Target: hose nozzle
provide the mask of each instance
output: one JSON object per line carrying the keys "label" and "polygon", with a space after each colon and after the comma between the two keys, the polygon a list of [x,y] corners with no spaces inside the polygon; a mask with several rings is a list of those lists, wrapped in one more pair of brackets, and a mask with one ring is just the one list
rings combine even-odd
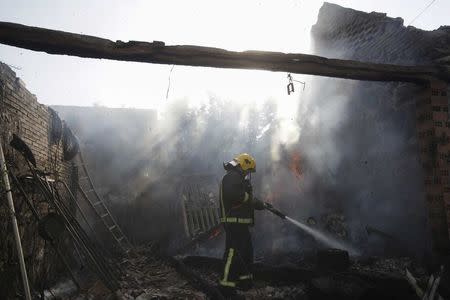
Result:
{"label": "hose nozzle", "polygon": [[286,215],[281,212],[273,207],[270,203],[264,202],[264,208],[269,211],[281,218],[284,219],[286,218]]}

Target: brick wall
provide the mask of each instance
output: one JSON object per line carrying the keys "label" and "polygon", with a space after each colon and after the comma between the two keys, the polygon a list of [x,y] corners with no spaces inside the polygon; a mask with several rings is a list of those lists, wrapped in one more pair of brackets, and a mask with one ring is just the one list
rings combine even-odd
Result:
{"label": "brick wall", "polygon": [[[60,176],[65,177],[69,176],[70,162],[62,161],[62,150],[61,143],[52,144],[50,140],[51,120],[51,114],[47,106],[38,103],[36,96],[27,90],[21,79],[16,77],[14,72],[10,68],[4,64],[0,63],[0,100],[1,132],[3,140],[10,140],[14,132],[25,141],[31,149],[34,154],[39,168],[46,171],[53,172]],[[17,157],[8,146],[4,148],[5,152],[12,157]]]}
{"label": "brick wall", "polygon": [[[444,26],[432,31],[425,31],[409,26],[405,26],[402,18],[391,18],[382,13],[367,13],[346,8],[325,2],[320,11],[317,23],[312,27],[312,33],[316,54],[336,58],[354,59],[364,61],[383,63],[415,65],[420,64],[431,64],[437,61],[442,54],[438,49],[448,49],[450,45],[450,26]],[[447,87],[445,83],[434,82],[422,87],[398,83],[386,84],[358,82],[353,88],[358,91],[369,96],[371,91],[375,96],[378,91],[388,91],[394,98],[417,105],[404,105],[400,103],[392,108],[388,107],[394,99],[386,99],[384,105],[384,113],[401,110],[406,121],[412,113],[417,116],[415,137],[411,136],[409,140],[417,144],[417,158],[409,156],[412,165],[420,161],[423,168],[423,197],[421,192],[413,197],[422,197],[427,209],[428,221],[434,253],[444,253],[450,249],[449,228],[450,222],[448,172],[449,138],[450,134],[448,108],[448,100]],[[411,190],[421,190],[416,187],[411,186]],[[418,199],[410,199],[412,205]],[[409,207],[404,207],[407,212]]]}
{"label": "brick wall", "polygon": [[[72,173],[71,163],[63,159],[62,139],[58,140],[51,139],[51,134],[55,123],[55,118],[48,107],[39,103],[34,95],[27,90],[24,84],[7,65],[0,63],[0,136],[8,165],[17,175],[29,173],[24,160],[20,154],[9,146],[12,135],[16,134],[26,142],[35,156],[38,168],[47,172],[51,172],[54,176],[70,182]],[[37,230],[37,224],[31,214],[20,195],[13,188],[13,195],[21,236],[25,259],[32,288],[39,290],[46,280],[51,280],[50,270],[57,265],[54,259],[55,255],[38,235]],[[21,291],[20,277],[11,226],[9,213],[4,196],[2,194],[0,204],[0,264],[0,299],[8,299],[17,291]],[[33,203],[43,217],[50,210],[49,206],[35,189],[25,186]]]}
{"label": "brick wall", "polygon": [[447,85],[442,82],[432,82],[429,87],[425,90],[422,98],[417,103],[417,129],[420,153],[423,168],[425,172],[425,176],[424,180],[426,193],[426,201],[434,249],[441,253],[450,250],[449,228],[450,224],[450,208],[448,200],[450,195],[449,176],[450,148],[450,126],[448,110],[448,106]]}

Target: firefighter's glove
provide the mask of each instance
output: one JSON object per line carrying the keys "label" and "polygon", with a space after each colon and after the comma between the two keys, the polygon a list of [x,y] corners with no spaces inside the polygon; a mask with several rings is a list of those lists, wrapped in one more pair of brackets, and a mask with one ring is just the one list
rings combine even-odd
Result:
{"label": "firefighter's glove", "polygon": [[269,203],[265,202],[263,202],[264,209],[269,208],[269,209],[274,207]]}
{"label": "firefighter's glove", "polygon": [[255,197],[253,199],[253,206],[255,210],[264,210],[265,208],[265,203],[262,201],[261,201]]}

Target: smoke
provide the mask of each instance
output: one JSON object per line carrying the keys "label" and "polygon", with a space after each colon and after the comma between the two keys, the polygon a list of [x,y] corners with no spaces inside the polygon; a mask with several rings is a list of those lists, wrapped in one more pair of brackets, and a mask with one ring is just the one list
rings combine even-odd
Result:
{"label": "smoke", "polygon": [[[310,89],[303,99],[299,107],[299,123],[300,134],[297,144],[287,147],[289,153],[296,149],[302,156],[302,175],[297,192],[288,180],[282,184],[282,195],[278,204],[295,218],[314,217],[322,227],[338,233],[344,231],[344,238],[362,250],[365,255],[422,255],[429,250],[429,245],[422,171],[419,156],[415,127],[415,97],[420,89],[412,85],[368,83],[326,78],[317,78],[310,82]],[[393,241],[379,236],[369,236],[366,231],[366,226],[372,226],[395,237]],[[405,96],[409,97],[409,103],[405,103]]]}
{"label": "smoke", "polygon": [[[138,243],[158,240],[163,247],[172,248],[183,242],[184,229],[180,209],[181,197],[178,188],[183,181],[195,180],[193,174],[208,174],[217,199],[217,184],[224,173],[221,162],[228,161],[240,153],[248,152],[257,159],[257,171],[253,179],[255,193],[260,199],[270,202],[289,216],[303,222],[311,220],[318,229],[329,233],[369,255],[422,255],[429,250],[429,245],[422,171],[418,153],[415,124],[415,95],[419,95],[419,88],[409,84],[375,83],[336,79],[307,77],[306,90],[284,98],[263,98],[245,102],[227,99],[212,95],[203,100],[188,98],[170,99],[158,112],[158,118],[142,125],[139,121],[143,117],[130,114],[121,122],[114,121],[100,122],[98,115],[80,120],[70,117],[71,112],[56,108],[68,122],[80,139],[93,169],[96,184],[101,182],[102,192],[131,240]],[[264,255],[283,251],[296,252],[312,250],[324,246],[309,236],[267,212],[257,212],[254,239],[256,255]],[[394,237],[394,241],[379,236],[367,235],[366,226],[381,230]],[[343,52],[327,52],[328,56],[339,57],[352,54]]]}
{"label": "smoke", "polygon": [[[251,153],[257,160],[257,171],[253,179],[255,194],[261,199],[270,202],[293,218],[303,221],[312,218],[317,228],[341,239],[368,254],[420,254],[427,250],[425,209],[422,176],[415,135],[415,114],[413,101],[404,101],[406,91],[413,91],[405,97],[413,99],[415,86],[401,86],[394,84],[371,83],[325,78],[310,78],[305,91],[289,98],[289,102],[271,98],[253,102],[241,103],[212,96],[201,103],[184,98],[169,101],[158,113],[158,119],[150,122],[151,128],[142,125],[136,128],[139,118],[131,114],[122,121],[99,126],[98,116],[80,121],[70,117],[70,109],[62,116],[72,126],[82,142],[96,182],[101,182],[103,194],[131,240],[138,243],[157,240],[166,248],[178,247],[184,240],[183,222],[180,212],[181,197],[177,189],[182,181],[194,180],[193,174],[208,174],[211,178],[210,185],[217,197],[217,184],[224,173],[222,163],[243,152]],[[287,251],[295,252],[312,250],[324,246],[292,226],[266,212],[257,212],[254,240],[257,255]],[[366,226],[374,227],[398,238],[396,249],[388,249],[383,239],[374,240],[365,230]]]}
{"label": "smoke", "polygon": [[[242,152],[248,152],[255,156],[257,163],[257,172],[253,178],[256,194],[262,199],[271,202],[292,217],[304,221],[311,217],[316,220],[318,228],[329,232],[362,250],[364,254],[405,255],[421,255],[428,250],[427,230],[421,168],[418,154],[415,127],[415,114],[413,95],[418,92],[416,87],[393,84],[370,83],[324,78],[310,79],[306,92],[293,99],[287,116],[277,99],[267,99],[257,103],[242,104],[213,97],[200,105],[190,106],[188,99],[180,99],[171,103],[161,115],[157,131],[162,133],[167,132],[168,137],[156,153],[151,153],[157,157],[148,168],[160,176],[157,181],[198,173],[209,173],[217,181],[224,173],[221,164]],[[254,230],[255,248],[260,255],[282,251],[303,251],[325,246],[266,212],[261,212],[256,215],[257,224]],[[366,226],[370,226],[386,232],[397,238],[394,242],[367,235]],[[405,91],[410,91],[411,102],[407,103],[399,95],[405,95]],[[180,201],[174,194],[174,201]]]}

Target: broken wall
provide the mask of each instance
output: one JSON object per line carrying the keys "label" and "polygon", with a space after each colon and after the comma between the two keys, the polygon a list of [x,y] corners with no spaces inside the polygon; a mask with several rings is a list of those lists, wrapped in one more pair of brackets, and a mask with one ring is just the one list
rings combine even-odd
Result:
{"label": "broken wall", "polygon": [[[70,162],[64,159],[64,144],[63,139],[64,125],[57,115],[46,106],[38,103],[36,96],[26,89],[25,85],[7,65],[0,62],[0,136],[8,167],[18,176],[30,173],[23,157],[9,146],[13,134],[17,135],[26,142],[34,154],[38,169],[51,174],[52,177],[61,179],[70,184],[76,176]],[[22,197],[13,186],[13,196],[27,269],[32,289],[39,291],[42,287],[55,278],[55,272],[59,270],[54,260],[55,254],[38,234],[36,221],[33,217]],[[1,185],[0,213],[0,299],[7,299],[22,289],[20,274],[10,215],[3,186]],[[52,210],[34,187],[25,186],[27,192],[38,212],[43,216]]]}
{"label": "broken wall", "polygon": [[[344,186],[353,193],[347,195],[346,204],[351,213],[366,221],[368,225],[377,227],[394,235],[397,239],[391,240],[378,236],[378,242],[371,248],[389,247],[396,243],[402,250],[414,249],[415,254],[424,255],[430,248],[430,232],[436,216],[426,213],[429,207],[426,196],[425,173],[420,155],[419,139],[417,135],[417,116],[416,104],[424,101],[423,95],[430,87],[399,83],[379,83],[348,81],[322,78],[318,80],[323,88],[315,93],[317,99],[327,99],[328,103],[323,101],[323,110],[327,111],[334,100],[344,102],[340,117],[344,120],[335,129],[335,134],[342,138],[333,142],[337,152],[342,154],[340,163],[343,176],[334,184]],[[320,10],[317,23],[312,28],[315,54],[329,57],[383,63],[410,65],[432,64],[441,54],[439,49],[450,46],[450,28],[444,26],[434,31],[423,31],[410,26],[405,28],[402,18],[390,18],[381,13],[367,13],[345,8],[326,2]],[[434,250],[443,251],[448,248],[448,233],[445,227],[439,230],[439,239],[433,229]],[[437,218],[446,217],[443,211]],[[373,241],[376,237],[367,237]]]}

